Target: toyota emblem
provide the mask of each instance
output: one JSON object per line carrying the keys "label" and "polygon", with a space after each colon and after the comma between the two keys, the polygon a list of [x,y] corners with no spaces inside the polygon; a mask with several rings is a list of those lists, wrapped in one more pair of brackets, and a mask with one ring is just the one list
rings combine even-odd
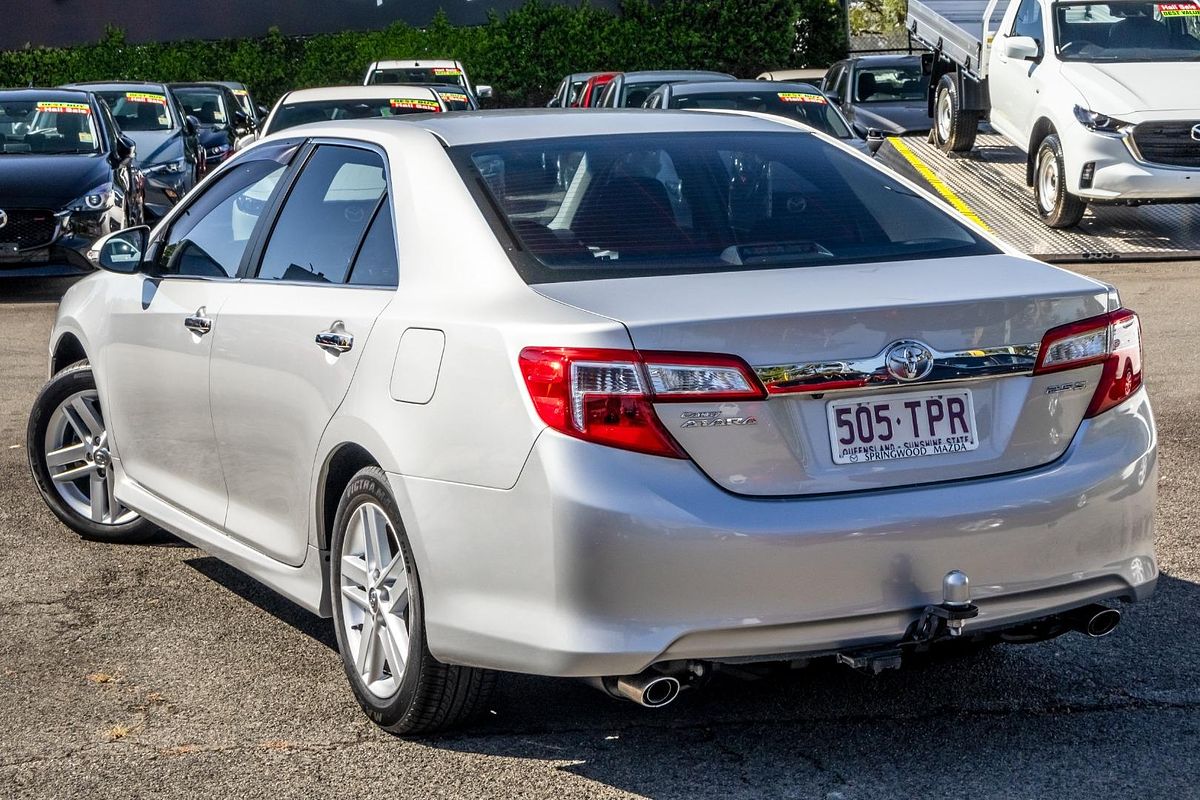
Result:
{"label": "toyota emblem", "polygon": [[0,228],[4,228],[8,222],[8,214],[4,210],[0,209]]}
{"label": "toyota emblem", "polygon": [[888,373],[894,378],[901,381],[908,382],[919,380],[925,377],[932,371],[934,364],[934,355],[929,347],[917,341],[908,340],[895,343],[886,351],[885,362]]}
{"label": "toyota emblem", "polygon": [[1200,124],[1195,124],[1191,129],[1191,138],[1194,140],[1200,141]]}

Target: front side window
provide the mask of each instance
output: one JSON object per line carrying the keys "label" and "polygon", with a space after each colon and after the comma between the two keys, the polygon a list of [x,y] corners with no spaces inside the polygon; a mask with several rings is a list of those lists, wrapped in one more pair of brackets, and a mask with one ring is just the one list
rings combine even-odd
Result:
{"label": "front side window", "polygon": [[257,274],[258,279],[340,284],[344,283],[367,228],[378,209],[386,189],[385,165],[380,155],[370,150],[334,145],[321,145],[315,149],[290,191],[272,231]]}
{"label": "front side window", "polygon": [[108,104],[122,130],[135,132],[172,130],[174,126],[169,109],[168,99],[165,93],[152,90],[133,90],[129,91],[107,91],[97,92]]}
{"label": "front side window", "polygon": [[730,132],[595,136],[452,148],[453,160],[491,218],[499,236],[515,235],[518,247],[511,250],[516,269],[531,283],[640,275],[733,271],[999,253],[948,212],[908,189],[891,176],[814,137],[792,132]]}
{"label": "front side window", "polygon": [[794,89],[756,92],[740,91],[714,92],[692,95],[686,94],[686,84],[679,87],[672,101],[672,108],[685,109],[718,109],[752,111],[774,115],[798,121],[838,138],[854,138],[852,133],[840,114],[821,93],[799,86]]}
{"label": "front side window", "polygon": [[855,99],[859,103],[910,101],[920,101],[926,99],[928,88],[928,77],[923,74],[920,63],[907,64],[859,66],[856,74]]}
{"label": "front side window", "polygon": [[1031,37],[1039,42],[1043,41],[1044,35],[1042,20],[1042,11],[1038,0],[1021,0],[1015,15],[1011,36],[1018,36]]}
{"label": "front side window", "polygon": [[1054,3],[1053,11],[1055,51],[1063,61],[1108,62],[1167,62],[1200,61],[1200,7],[1190,0],[1165,3],[1127,2],[1092,3],[1074,2]]}
{"label": "front side window", "polygon": [[251,237],[287,165],[271,160],[256,160],[242,163],[231,168],[178,216],[171,226],[156,259],[158,274],[198,277],[227,278],[236,276]]}
{"label": "front side window", "polygon": [[98,152],[100,138],[92,107],[86,102],[45,99],[41,100],[0,100],[0,154],[80,154]]}

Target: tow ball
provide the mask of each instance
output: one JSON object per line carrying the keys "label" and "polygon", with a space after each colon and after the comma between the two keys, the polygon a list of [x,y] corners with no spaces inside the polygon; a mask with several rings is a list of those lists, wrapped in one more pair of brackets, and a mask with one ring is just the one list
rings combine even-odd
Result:
{"label": "tow ball", "polygon": [[925,607],[914,629],[910,641],[917,643],[929,642],[947,635],[952,638],[961,636],[966,620],[978,616],[978,607],[970,601],[969,577],[960,570],[952,570],[945,575],[942,582],[943,602],[938,605],[929,605]]}

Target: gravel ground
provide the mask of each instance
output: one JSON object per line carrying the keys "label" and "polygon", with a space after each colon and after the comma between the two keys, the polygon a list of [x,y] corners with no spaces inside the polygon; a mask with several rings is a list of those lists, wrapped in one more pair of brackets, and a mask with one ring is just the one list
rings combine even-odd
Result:
{"label": "gravel ground", "polygon": [[1200,352],[1200,263],[1092,264],[1086,271],[1116,283],[1144,321],[1148,371],[1161,437],[1161,487],[1158,519],[1159,591],[1150,601],[1127,609],[1123,626],[1102,642],[1071,635],[1055,641],[953,658],[928,659],[874,678],[826,663],[748,683],[727,678],[654,713],[614,701],[574,681],[505,676],[486,720],[469,731],[434,740],[404,741],[381,733],[362,717],[343,678],[329,622],[317,619],[199,551],[165,535],[150,545],[117,547],[82,541],[54,520],[37,496],[26,468],[23,443],[27,411],[45,375],[45,346],[61,282],[0,283],[0,548],[0,787],[20,798],[365,796],[398,793],[413,797],[888,798],[1111,798],[1200,796],[1194,775],[1200,765],[1200,652],[1197,488],[1200,484],[1199,380],[1171,376],[1174,366]]}

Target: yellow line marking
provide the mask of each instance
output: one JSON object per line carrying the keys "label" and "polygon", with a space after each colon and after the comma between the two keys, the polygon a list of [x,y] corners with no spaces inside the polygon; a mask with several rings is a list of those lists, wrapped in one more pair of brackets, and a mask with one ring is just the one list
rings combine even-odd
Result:
{"label": "yellow line marking", "polygon": [[895,137],[889,137],[888,141],[910,164],[953,208],[985,230],[990,231],[989,227],[978,215],[973,212],[959,196],[932,171],[902,139]]}

